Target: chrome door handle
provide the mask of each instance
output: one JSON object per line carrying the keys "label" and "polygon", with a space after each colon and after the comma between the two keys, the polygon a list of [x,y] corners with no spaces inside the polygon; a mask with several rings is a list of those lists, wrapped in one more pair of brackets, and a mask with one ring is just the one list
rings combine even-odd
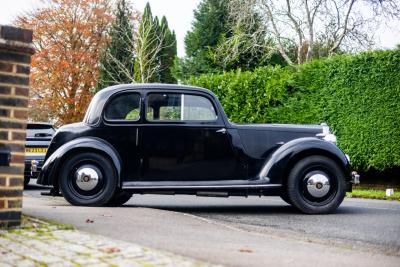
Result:
{"label": "chrome door handle", "polygon": [[225,134],[226,133],[226,129],[224,128],[218,130],[215,132]]}

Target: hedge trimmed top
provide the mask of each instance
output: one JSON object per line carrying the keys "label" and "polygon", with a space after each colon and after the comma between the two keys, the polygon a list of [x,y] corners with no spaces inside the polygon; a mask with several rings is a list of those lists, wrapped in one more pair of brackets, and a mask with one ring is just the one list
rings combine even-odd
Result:
{"label": "hedge trimmed top", "polygon": [[239,70],[217,74],[204,75],[190,78],[188,83],[210,89],[218,96],[229,118],[234,122],[243,123],[277,122],[282,123],[316,123],[327,122],[338,137],[338,143],[341,148],[350,155],[353,167],[361,171],[371,168],[382,170],[400,166],[400,50],[368,52],[353,56],[349,55],[338,56],[323,60],[316,60],[297,68],[267,67],[258,68],[252,72]]}

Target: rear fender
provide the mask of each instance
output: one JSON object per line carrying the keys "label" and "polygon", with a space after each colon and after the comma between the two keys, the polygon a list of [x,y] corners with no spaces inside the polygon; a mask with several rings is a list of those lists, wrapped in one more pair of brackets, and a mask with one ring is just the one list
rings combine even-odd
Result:
{"label": "rear fender", "polygon": [[285,182],[286,177],[293,165],[295,163],[302,158],[313,155],[321,155],[326,156],[334,160],[343,170],[347,180],[351,181],[351,173],[349,161],[343,151],[338,148],[335,144],[316,138],[299,138],[286,143],[277,149],[266,161],[259,175],[259,179],[263,179],[275,184],[281,184]]}
{"label": "rear fender", "polygon": [[118,175],[118,184],[120,184],[121,164],[121,159],[117,151],[113,148],[111,144],[102,139],[94,137],[81,137],[83,138],[78,138],[66,143],[61,146],[48,157],[43,166],[37,182],[38,184],[47,185],[55,185],[57,181],[60,169],[65,158],[72,153],[80,151],[89,151],[98,152],[104,155],[110,159],[114,165]]}

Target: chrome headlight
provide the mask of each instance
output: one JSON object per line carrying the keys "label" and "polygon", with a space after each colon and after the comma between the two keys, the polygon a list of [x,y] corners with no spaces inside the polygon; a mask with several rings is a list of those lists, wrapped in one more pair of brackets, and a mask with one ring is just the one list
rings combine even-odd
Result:
{"label": "chrome headlight", "polygon": [[335,135],[330,132],[330,130],[329,126],[325,123],[321,123],[322,129],[322,133],[319,133],[315,136],[320,137],[322,137],[323,140],[330,142],[336,145],[337,143],[337,139]]}

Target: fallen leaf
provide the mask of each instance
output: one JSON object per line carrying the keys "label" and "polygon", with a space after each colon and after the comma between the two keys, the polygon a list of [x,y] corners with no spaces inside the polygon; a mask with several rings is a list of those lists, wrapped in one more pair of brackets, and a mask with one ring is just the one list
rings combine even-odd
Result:
{"label": "fallen leaf", "polygon": [[251,253],[254,252],[250,249],[243,248],[238,251],[240,252],[247,253]]}
{"label": "fallen leaf", "polygon": [[107,253],[117,253],[121,251],[119,248],[113,247],[108,247],[104,248],[101,248],[100,251]]}

